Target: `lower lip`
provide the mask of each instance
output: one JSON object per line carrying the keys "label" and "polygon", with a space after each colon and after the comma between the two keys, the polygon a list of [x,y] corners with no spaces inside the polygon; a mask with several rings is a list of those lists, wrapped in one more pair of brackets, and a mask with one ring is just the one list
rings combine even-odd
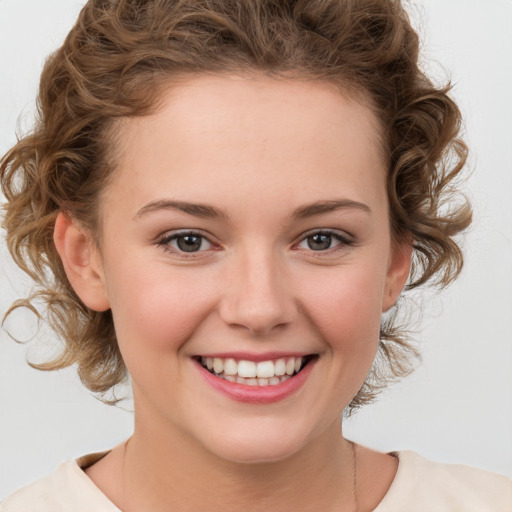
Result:
{"label": "lower lip", "polygon": [[233,383],[222,378],[217,377],[204,368],[197,361],[197,365],[201,375],[210,386],[232,399],[241,402],[260,404],[272,403],[283,400],[298,391],[308,378],[317,360],[313,359],[297,374],[289,379],[279,384],[263,386],[253,386]]}

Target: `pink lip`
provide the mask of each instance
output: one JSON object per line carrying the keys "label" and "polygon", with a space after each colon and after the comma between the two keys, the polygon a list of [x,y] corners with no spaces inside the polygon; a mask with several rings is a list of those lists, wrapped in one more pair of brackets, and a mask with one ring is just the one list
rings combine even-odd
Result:
{"label": "pink lip", "polygon": [[[196,360],[196,366],[204,380],[215,389],[232,399],[241,402],[260,404],[273,403],[284,399],[296,392],[304,384],[311,372],[315,364],[317,359],[315,358],[308,363],[299,373],[287,380],[279,384],[271,386],[252,386],[229,382],[212,374],[204,368]],[[265,354],[266,359],[274,359]],[[234,357],[232,354],[226,357]]]}

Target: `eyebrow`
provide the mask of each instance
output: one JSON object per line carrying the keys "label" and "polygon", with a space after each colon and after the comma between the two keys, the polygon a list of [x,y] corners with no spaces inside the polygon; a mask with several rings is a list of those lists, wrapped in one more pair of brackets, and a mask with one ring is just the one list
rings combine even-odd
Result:
{"label": "eyebrow", "polygon": [[198,203],[192,203],[183,201],[167,200],[157,200],[149,203],[136,212],[135,219],[139,218],[152,212],[163,210],[177,210],[201,218],[227,218],[226,213],[215,207],[206,204]]}
{"label": "eyebrow", "polygon": [[341,200],[331,200],[315,202],[309,205],[302,206],[296,209],[293,214],[294,218],[302,219],[342,209],[352,209],[359,210],[368,214],[371,214],[371,209],[366,204],[348,199],[343,199]]}
{"label": "eyebrow", "polygon": [[[220,209],[213,206],[201,203],[192,203],[184,201],[168,200],[157,200],[149,203],[141,208],[135,215],[135,219],[139,218],[153,212],[163,210],[177,210],[201,218],[219,218],[228,219],[227,213]],[[299,207],[292,213],[292,218],[298,219],[302,219],[342,209],[355,209],[371,215],[371,210],[366,204],[348,199],[342,199],[340,200],[332,200],[320,201]]]}

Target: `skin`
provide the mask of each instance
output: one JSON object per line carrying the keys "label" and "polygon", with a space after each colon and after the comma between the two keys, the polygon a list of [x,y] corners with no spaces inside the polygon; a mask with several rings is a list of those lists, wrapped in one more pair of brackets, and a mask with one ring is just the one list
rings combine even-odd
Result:
{"label": "skin", "polygon": [[[112,309],[119,345],[132,379],[135,409],[134,436],[87,470],[89,477],[122,510],[262,510],[353,510],[352,448],[342,436],[341,413],[359,389],[369,371],[377,349],[381,314],[394,304],[409,274],[410,248],[392,243],[378,121],[369,108],[321,82],[271,78],[255,75],[249,78],[236,76],[199,76],[166,91],[156,114],[124,120],[118,125],[119,155],[116,172],[101,196],[101,237],[97,247],[91,234],[60,213],[55,227],[55,242],[70,281],[85,304],[96,310]],[[316,363],[303,386],[291,396],[274,404],[251,404],[238,402],[216,391],[201,378],[193,356],[238,351],[259,354],[278,350],[317,355]],[[357,454],[359,510],[372,510],[387,492],[396,471],[396,458],[359,447]],[[185,229],[204,236],[199,252],[183,253],[170,237]],[[221,214],[209,218],[164,205],[162,201],[177,201],[211,206]],[[306,205],[344,200],[343,207],[299,217],[293,215]],[[311,234],[334,232],[328,249],[312,250]]]}

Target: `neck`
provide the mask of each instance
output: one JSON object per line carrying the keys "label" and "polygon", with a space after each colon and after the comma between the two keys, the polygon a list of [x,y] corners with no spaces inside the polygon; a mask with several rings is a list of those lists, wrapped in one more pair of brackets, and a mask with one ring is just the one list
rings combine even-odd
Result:
{"label": "neck", "polygon": [[225,460],[199,446],[180,432],[173,431],[171,436],[167,427],[159,433],[154,424],[147,430],[141,424],[136,424],[134,435],[126,444],[122,459],[124,510],[128,511],[146,508],[156,511],[165,510],[193,510],[198,512],[215,509],[229,512],[246,508],[255,512],[272,510],[289,511],[336,510],[342,512],[355,510],[354,493],[354,460],[352,446],[341,436],[341,421],[336,421],[319,437],[312,441],[300,451],[282,460],[272,462],[240,463]]}

